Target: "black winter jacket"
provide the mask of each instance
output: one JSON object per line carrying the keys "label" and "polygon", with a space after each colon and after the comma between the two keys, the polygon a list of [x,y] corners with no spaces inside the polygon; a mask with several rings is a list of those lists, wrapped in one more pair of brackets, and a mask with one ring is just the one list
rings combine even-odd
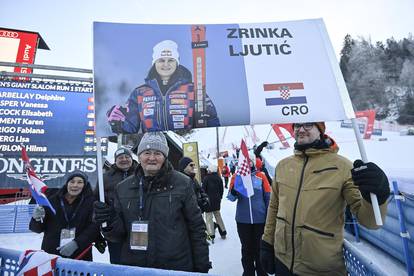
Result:
{"label": "black winter jacket", "polygon": [[[105,202],[111,205],[112,205],[114,200],[115,192],[116,185],[128,177],[134,174],[135,171],[138,165],[138,164],[134,159],[131,168],[127,171],[120,170],[116,165],[117,164],[113,164],[108,171],[103,174],[104,192],[105,198]],[[99,201],[99,189],[98,184],[97,184],[94,192],[96,196],[96,197]]]}
{"label": "black winter jacket", "polygon": [[[48,198],[50,202],[56,211],[56,215],[54,215],[50,209],[44,206],[46,213],[43,223],[35,221],[32,217],[28,228],[33,232],[40,233],[44,232],[44,236],[42,242],[41,249],[48,253],[53,254],[60,255],[56,249],[60,244],[60,238],[61,230],[67,228],[76,228],[75,240],[79,248],[74,253],[70,258],[75,258],[81,254],[91,243],[98,239],[99,235],[99,226],[92,222],[94,196],[89,181],[84,187],[82,192],[75,200],[72,204],[68,204],[64,196],[67,192],[67,184],[64,185],[59,191]],[[89,249],[81,259],[84,260],[92,261],[92,249]],[[64,213],[60,203],[62,202],[68,218],[70,223],[66,221]]]}
{"label": "black winter jacket", "polygon": [[[144,177],[141,165],[137,168],[136,173],[126,179],[117,186],[116,191],[114,205],[117,213],[107,228],[102,228],[105,238],[113,242],[122,242],[120,261],[121,264],[164,269],[199,272],[208,272],[209,266],[209,252],[206,240],[206,228],[191,185],[190,178],[185,175],[174,170],[167,160],[156,177]],[[140,219],[140,213],[142,214],[142,220],[148,221],[148,247],[146,251],[138,250],[131,250],[129,246],[131,223]],[[143,200],[143,210],[140,212],[140,199],[141,191]]]}
{"label": "black winter jacket", "polygon": [[207,194],[209,199],[210,204],[209,208],[207,208],[206,212],[211,212],[220,210],[221,200],[223,196],[224,191],[223,187],[223,183],[222,179],[218,175],[218,173],[214,172],[215,173],[210,173],[205,176],[202,183],[202,187]]}

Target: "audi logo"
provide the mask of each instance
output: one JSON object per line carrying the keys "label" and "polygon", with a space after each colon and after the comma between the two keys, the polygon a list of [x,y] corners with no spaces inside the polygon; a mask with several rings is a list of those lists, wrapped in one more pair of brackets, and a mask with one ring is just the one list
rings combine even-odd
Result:
{"label": "audi logo", "polygon": [[1,30],[0,31],[0,37],[16,38],[20,35],[16,32]]}

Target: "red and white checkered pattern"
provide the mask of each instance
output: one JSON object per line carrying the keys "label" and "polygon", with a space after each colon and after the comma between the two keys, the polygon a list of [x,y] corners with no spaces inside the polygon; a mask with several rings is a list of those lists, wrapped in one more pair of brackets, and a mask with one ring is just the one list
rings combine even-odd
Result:
{"label": "red and white checkered pattern", "polygon": [[251,170],[248,158],[244,158],[238,168],[236,172],[236,174],[243,176],[246,176],[251,174]]}
{"label": "red and white checkered pattern", "polygon": [[58,256],[49,254],[43,251],[25,250],[21,255],[19,259],[19,265],[20,267],[17,276],[53,276],[54,269],[55,269]]}
{"label": "red and white checkered pattern", "polygon": [[285,100],[289,99],[290,95],[290,90],[288,86],[284,86],[280,87],[280,89],[281,97]]}

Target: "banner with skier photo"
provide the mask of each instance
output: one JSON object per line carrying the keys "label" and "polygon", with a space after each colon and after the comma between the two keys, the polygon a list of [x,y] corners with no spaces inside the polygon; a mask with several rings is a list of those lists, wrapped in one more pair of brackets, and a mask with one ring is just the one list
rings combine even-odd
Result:
{"label": "banner with skier photo", "polygon": [[96,131],[98,136],[107,136],[119,133],[133,133],[163,130],[187,130],[192,128],[277,123],[353,119],[354,114],[347,90],[325,27],[322,19],[268,23],[188,25],[94,23],[94,66]]}

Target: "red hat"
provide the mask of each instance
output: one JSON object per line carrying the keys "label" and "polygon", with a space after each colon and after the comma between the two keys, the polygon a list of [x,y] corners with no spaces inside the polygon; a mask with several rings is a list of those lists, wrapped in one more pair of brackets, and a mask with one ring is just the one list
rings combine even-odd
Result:
{"label": "red hat", "polygon": [[322,134],[326,133],[325,132],[326,126],[325,127],[325,122],[315,122],[315,124],[321,133]]}

